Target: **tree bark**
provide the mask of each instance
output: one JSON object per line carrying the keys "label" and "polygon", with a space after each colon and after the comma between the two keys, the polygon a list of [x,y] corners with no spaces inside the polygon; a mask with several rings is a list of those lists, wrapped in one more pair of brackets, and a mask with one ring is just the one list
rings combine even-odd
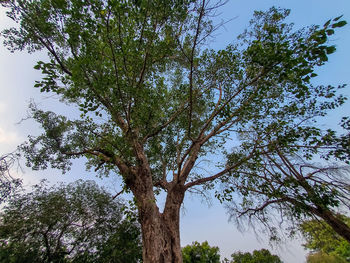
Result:
{"label": "tree bark", "polygon": [[318,207],[316,212],[315,213],[324,220],[330,226],[331,226],[334,231],[342,237],[348,242],[350,243],[350,227],[346,224],[340,219],[335,216],[332,212]]}
{"label": "tree bark", "polygon": [[167,197],[165,207],[163,213],[160,212],[154,195],[152,177],[143,170],[143,172],[139,171],[130,183],[129,186],[134,195],[138,209],[139,221],[141,225],[143,249],[143,263],[182,263],[182,254],[181,250],[179,226],[180,218],[180,210],[183,199],[184,198],[185,188],[179,184],[170,185],[167,191]]}
{"label": "tree bark", "polygon": [[[346,224],[331,211],[320,204],[316,202],[314,202],[315,207],[314,207],[310,205],[309,208],[313,213],[323,219],[328,225],[332,227],[333,230],[350,243],[350,227]],[[311,200],[312,200],[314,196],[317,196],[317,194],[314,190],[312,186],[303,178],[305,177],[301,177],[301,179],[297,178],[301,186],[305,189],[309,196]]]}

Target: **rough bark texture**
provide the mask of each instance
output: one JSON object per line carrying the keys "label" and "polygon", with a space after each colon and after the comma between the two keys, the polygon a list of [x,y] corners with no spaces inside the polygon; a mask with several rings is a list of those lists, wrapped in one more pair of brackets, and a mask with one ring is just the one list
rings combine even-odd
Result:
{"label": "rough bark texture", "polygon": [[139,214],[139,220],[142,230],[143,256],[143,263],[182,263],[182,255],[180,241],[179,225],[181,204],[183,200],[185,191],[183,186],[175,183],[169,187],[165,206],[163,213],[160,212],[154,195],[152,177],[146,170],[139,170],[129,185],[135,197]]}

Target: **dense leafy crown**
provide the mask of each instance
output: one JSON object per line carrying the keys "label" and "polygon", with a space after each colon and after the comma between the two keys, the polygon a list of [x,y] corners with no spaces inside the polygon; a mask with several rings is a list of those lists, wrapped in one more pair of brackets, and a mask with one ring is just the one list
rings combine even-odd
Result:
{"label": "dense leafy crown", "polygon": [[[248,159],[267,151],[284,148],[304,140],[307,146],[334,141],[334,136],[327,136],[314,126],[311,120],[344,103],[345,97],[336,96],[337,87],[311,85],[311,78],[316,76],[314,70],[325,63],[336,47],[326,42],[336,29],[346,24],[340,17],[330,20],[322,27],[314,26],[295,31],[292,25],[284,22],[290,11],[272,7],[268,12],[256,12],[249,28],[232,44],[221,50],[205,49],[208,38],[217,27],[209,18],[221,2],[211,7],[207,1],[183,0],[128,1],[104,0],[74,1],[52,0],[10,0],[2,4],[9,8],[8,15],[20,24],[19,28],[6,29],[2,34],[6,37],[5,44],[13,51],[27,49],[31,52],[44,49],[48,51],[49,61],[39,61],[35,68],[41,70],[45,77],[34,85],[44,92],[56,93],[62,101],[76,106],[81,112],[81,119],[74,120],[32,107],[34,117],[43,127],[45,132],[42,136],[30,138],[28,143],[22,146],[27,155],[29,165],[36,169],[46,168],[49,163],[54,167],[66,169],[71,158],[83,155],[88,158],[88,165],[100,171],[121,173],[127,182],[127,168],[146,163],[140,152],[144,152],[153,176],[154,185],[159,186],[161,179],[179,176],[191,186],[207,183],[226,174]],[[223,162],[218,163],[219,173],[212,175],[216,168],[207,173],[193,165],[200,160],[217,153]],[[314,154],[311,146],[303,154]],[[232,154],[231,145],[239,145]]]}
{"label": "dense leafy crown", "polygon": [[18,192],[11,198],[0,214],[0,262],[7,262],[80,262],[139,262],[142,253],[139,227],[135,222],[135,217],[131,218],[123,216],[123,212],[126,208],[118,199],[114,199],[109,193],[99,187],[92,181],[77,181],[71,184],[48,187],[44,181],[33,187],[33,191],[28,193]]}
{"label": "dense leafy crown", "polygon": [[230,263],[282,263],[281,259],[276,255],[271,254],[270,250],[264,249],[260,249],[262,250],[255,250],[251,253],[247,252],[244,253],[239,251],[231,255],[232,261],[231,259]]}
{"label": "dense leafy crown", "polygon": [[182,250],[183,260],[184,263],[219,263],[220,261],[219,247],[213,247],[209,246],[208,242],[204,240],[204,242],[200,244],[199,242],[194,242],[190,245],[185,246]]}

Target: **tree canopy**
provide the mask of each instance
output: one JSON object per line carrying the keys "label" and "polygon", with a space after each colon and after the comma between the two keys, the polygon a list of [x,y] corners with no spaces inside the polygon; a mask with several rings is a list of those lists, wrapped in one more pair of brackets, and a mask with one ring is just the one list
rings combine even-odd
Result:
{"label": "tree canopy", "polygon": [[182,247],[183,261],[185,263],[220,263],[220,259],[219,248],[217,247],[210,247],[207,241],[204,242],[200,244],[199,242],[194,242],[190,245],[188,245],[183,248]]}
{"label": "tree canopy", "polygon": [[[53,0],[9,0],[1,4],[8,9],[8,16],[18,23],[20,27],[4,30],[5,44],[11,51],[26,50],[30,52],[45,50],[48,55],[47,61],[39,61],[35,67],[43,73],[43,78],[34,85],[42,91],[56,94],[62,102],[81,112],[80,118],[73,119],[31,106],[33,118],[40,123],[44,131],[40,136],[31,136],[21,147],[32,169],[59,168],[66,172],[74,158],[83,157],[87,158],[87,167],[106,175],[118,175],[123,179],[123,190],[132,192],[135,198],[142,231],[144,262],[182,262],[179,227],[179,211],[187,190],[202,187],[212,189],[217,181],[228,182],[243,165],[250,166],[256,162],[259,168],[265,153],[289,155],[295,145],[305,148],[304,155],[312,154],[315,148],[314,137],[329,138],[332,131],[323,132],[312,122],[318,117],[325,116],[329,110],[342,105],[346,99],[337,92],[344,86],[313,85],[311,79],[316,76],[314,71],[325,63],[336,48],[328,40],[338,28],[347,24],[339,17],[329,20],[323,25],[297,29],[284,21],[291,11],[277,8],[255,12],[248,29],[223,50],[208,49],[213,32],[219,27],[211,20],[215,12],[226,1],[190,0],[139,0],[135,1],[103,0],[75,1]],[[160,212],[155,197],[161,191],[167,192],[164,210]],[[344,152],[336,150],[336,158],[342,158]],[[211,159],[210,169],[202,162]],[[228,192],[241,189],[235,185]]]}
{"label": "tree canopy", "polygon": [[269,250],[265,249],[260,249],[262,250],[255,250],[251,253],[247,252],[243,253],[244,252],[235,252],[235,253],[231,255],[232,261],[231,259],[230,263],[283,263],[277,255],[272,255]]}
{"label": "tree canopy", "polygon": [[123,211],[125,206],[91,181],[77,181],[71,184],[48,187],[44,182],[34,187],[32,193],[18,192],[13,196],[0,214],[0,262],[112,262],[140,262],[142,251],[139,227],[133,218],[124,218]]}

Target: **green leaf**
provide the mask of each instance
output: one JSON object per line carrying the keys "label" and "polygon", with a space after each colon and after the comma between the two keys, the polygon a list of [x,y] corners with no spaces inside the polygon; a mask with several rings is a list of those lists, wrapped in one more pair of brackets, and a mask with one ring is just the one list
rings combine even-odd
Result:
{"label": "green leaf", "polygon": [[339,16],[333,19],[333,21],[337,21],[344,16],[342,15],[340,16]]}
{"label": "green leaf", "polygon": [[328,36],[333,35],[335,31],[333,29],[329,29],[327,30],[326,31],[326,32]]}
{"label": "green leaf", "polygon": [[327,54],[331,54],[335,52],[336,51],[336,47],[334,46],[330,46],[326,48],[326,52]]}
{"label": "green leaf", "polygon": [[328,20],[324,25],[324,27],[328,27],[330,24],[331,20]]}
{"label": "green leaf", "polygon": [[344,19],[343,21],[341,21],[332,25],[332,28],[336,28],[345,26],[347,23]]}

